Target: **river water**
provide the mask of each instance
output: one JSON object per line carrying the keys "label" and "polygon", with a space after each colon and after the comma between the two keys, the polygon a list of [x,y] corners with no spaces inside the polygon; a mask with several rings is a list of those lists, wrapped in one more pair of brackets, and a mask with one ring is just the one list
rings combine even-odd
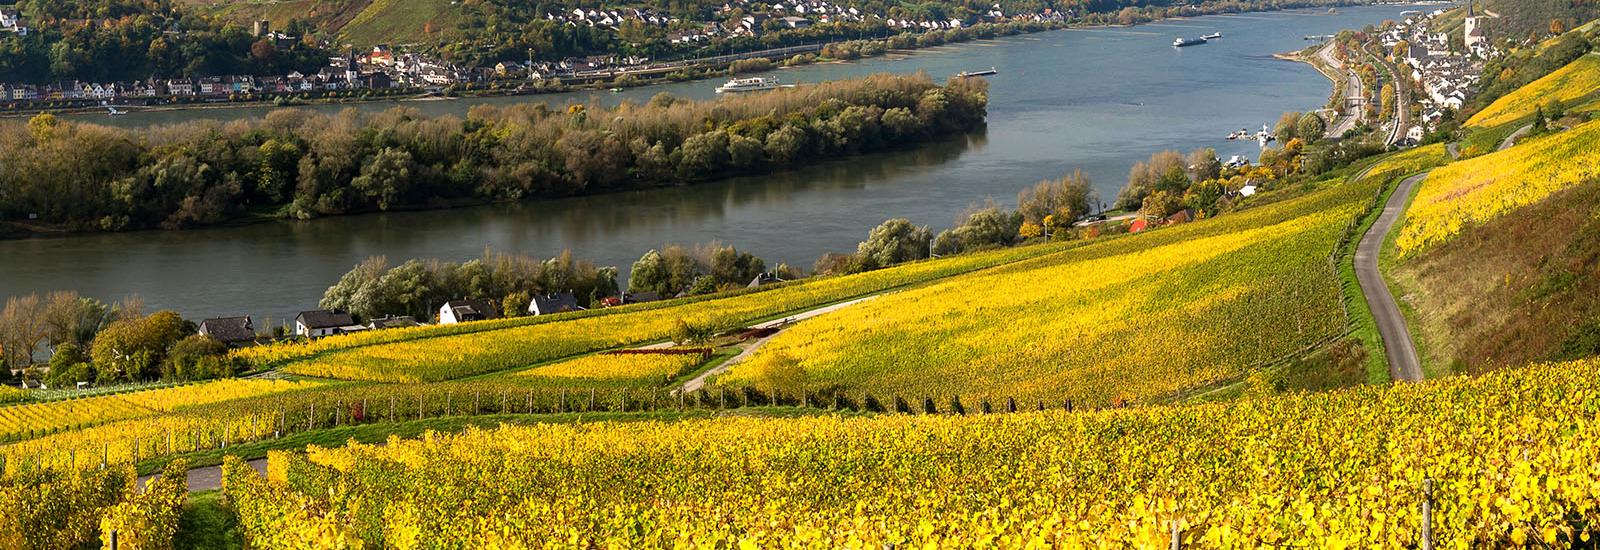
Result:
{"label": "river water", "polygon": [[[1106,202],[1111,202],[1132,164],[1159,150],[1215,147],[1221,156],[1259,154],[1256,144],[1223,141],[1228,132],[1274,122],[1282,112],[1320,108],[1330,94],[1330,82],[1307,65],[1273,59],[1270,54],[1305,48],[1302,36],[1328,34],[1396,18],[1406,6],[1372,6],[1326,11],[1286,11],[1172,20],[1134,27],[1058,31],[968,43],[849,63],[815,65],[773,72],[786,83],[813,82],[883,72],[926,71],[938,79],[963,70],[999,69],[992,82],[987,130],[912,150],[829,162],[786,173],[610,195],[420,212],[385,213],[175,232],[146,232],[0,241],[0,297],[69,288],[107,301],[138,293],[151,309],[173,309],[192,319],[250,313],[262,328],[314,307],[324,289],[357,262],[372,255],[387,255],[394,264],[412,257],[463,260],[481,255],[485,247],[547,257],[565,249],[604,265],[627,267],[645,251],[670,243],[692,244],[720,240],[767,259],[807,267],[826,251],[851,251],[873,225],[894,216],[939,228],[951,226],[960,212],[987,199],[1010,205],[1022,187],[1082,169]],[[474,103],[644,100],[662,90],[684,97],[709,98],[718,81],[697,81],[607,93],[404,103],[429,114],[463,114]],[[84,120],[133,127],[196,119],[260,117],[266,107],[134,114],[118,118],[80,114]],[[1182,50],[1169,46],[1176,36],[1196,37],[1216,31],[1225,38]],[[395,103],[376,103],[352,107],[384,110]],[[317,106],[310,109],[335,110],[350,106]]]}

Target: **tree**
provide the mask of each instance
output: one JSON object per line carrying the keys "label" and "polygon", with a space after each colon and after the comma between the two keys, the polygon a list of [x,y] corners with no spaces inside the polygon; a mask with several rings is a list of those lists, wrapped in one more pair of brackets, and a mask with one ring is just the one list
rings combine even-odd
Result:
{"label": "tree", "polygon": [[164,362],[167,350],[184,335],[184,320],[174,312],[162,311],[143,318],[119,320],[110,324],[95,340],[91,350],[90,356],[99,375],[96,381],[136,381],[151,378],[158,374],[155,368]]}
{"label": "tree", "polygon": [[33,364],[33,354],[49,336],[49,328],[46,322],[45,305],[36,293],[23,296],[15,296],[7,299],[3,310],[0,310],[0,360],[12,368],[21,369]]}
{"label": "tree", "polygon": [[43,313],[48,332],[49,345],[53,348],[68,343],[83,347],[87,347],[97,333],[112,321],[117,313],[115,309],[95,299],[82,297],[72,291],[51,292],[46,298]]}
{"label": "tree", "polygon": [[1124,209],[1139,209],[1147,195],[1159,189],[1177,189],[1180,193],[1187,185],[1187,166],[1183,155],[1176,151],[1163,151],[1152,155],[1148,161],[1137,163],[1130,171],[1128,182],[1118,195],[1117,206]]}
{"label": "tree", "polygon": [[1074,171],[1071,175],[1060,179],[1041,182],[1019,193],[1017,211],[1022,214],[1024,221],[1037,225],[1042,225],[1045,217],[1053,215],[1060,219],[1075,221],[1087,215],[1098,201],[1088,176],[1079,171]]}
{"label": "tree", "polygon": [[1301,139],[1308,142],[1312,142],[1322,138],[1327,131],[1325,123],[1321,117],[1314,113],[1308,113],[1303,115],[1295,127],[1295,134]]}
{"label": "tree", "polygon": [[253,61],[269,66],[277,58],[278,52],[275,44],[270,37],[265,37],[253,43],[250,48],[250,55]]}
{"label": "tree", "polygon": [[1194,182],[1198,182],[1219,177],[1222,169],[1222,164],[1215,150],[1211,148],[1203,148],[1191,152],[1187,158],[1190,179]]}
{"label": "tree", "polygon": [[861,269],[874,269],[928,257],[933,236],[931,230],[925,226],[915,226],[908,219],[898,218],[885,221],[870,232],[867,239],[858,245],[856,256],[861,263]]}
{"label": "tree", "polygon": [[1007,213],[996,207],[992,206],[971,212],[963,222],[956,227],[940,233],[934,244],[934,252],[941,254],[956,254],[989,247],[1008,246],[1013,243],[1020,233],[1024,215],[1020,213]]}
{"label": "tree", "polygon": [[1303,113],[1297,112],[1285,112],[1273,128],[1273,133],[1280,142],[1286,142],[1300,136],[1297,132],[1298,126],[1303,117]]}
{"label": "tree", "polygon": [[163,377],[172,380],[186,381],[230,377],[235,374],[235,366],[228,356],[228,348],[226,344],[208,335],[193,334],[186,337],[172,345],[163,368]]}
{"label": "tree", "polygon": [[1182,196],[1166,191],[1158,191],[1148,196],[1143,203],[1140,213],[1145,216],[1155,218],[1165,218],[1177,212],[1183,208]]}
{"label": "tree", "polygon": [[362,174],[351,182],[352,187],[378,206],[379,210],[388,210],[390,206],[399,204],[406,199],[413,185],[413,166],[411,154],[399,148],[391,148],[382,149],[362,170]]}

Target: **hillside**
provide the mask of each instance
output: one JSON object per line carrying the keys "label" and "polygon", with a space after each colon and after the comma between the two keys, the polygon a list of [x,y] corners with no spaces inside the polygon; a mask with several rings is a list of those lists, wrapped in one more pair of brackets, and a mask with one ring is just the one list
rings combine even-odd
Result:
{"label": "hillside", "polygon": [[[1256,367],[1330,341],[1346,331],[1339,276],[1328,260],[1348,227],[1378,189],[1375,181],[1339,186],[1299,198],[1145,236],[1089,245],[1056,257],[1046,257],[885,297],[812,320],[780,335],[749,362],[737,366],[722,383],[763,387],[800,383],[807,387],[910,396],[1016,398],[1023,401],[1073,399],[1085,404],[1161,401],[1200,387],[1240,379]],[[772,374],[798,368],[801,374]]]}
{"label": "hillside", "polygon": [[1562,106],[1573,111],[1586,110],[1593,107],[1595,101],[1600,101],[1600,54],[1590,53],[1555,71],[1499,99],[1474,115],[1467,122],[1467,126],[1484,127],[1493,127],[1533,117],[1537,109],[1548,109],[1557,102]]}
{"label": "hillside", "polygon": [[337,44],[365,48],[375,44],[430,44],[434,41],[458,38],[460,24],[479,4],[467,4],[443,0],[250,0],[183,0],[188,4],[206,13],[243,25],[259,20],[270,20],[276,28],[297,19],[309,24],[322,35],[333,38]]}
{"label": "hillside", "polygon": [[[1476,15],[1495,14],[1500,16],[1487,20],[1492,39],[1507,38],[1520,40],[1533,36],[1547,36],[1557,29],[1557,33],[1579,27],[1600,17],[1600,4],[1567,0],[1474,0],[1472,4]],[[1457,7],[1441,20],[1441,29],[1459,35],[1466,9]],[[1551,25],[1559,20],[1558,28]]]}
{"label": "hillside", "polygon": [[1472,372],[1548,359],[1584,357],[1600,353],[1600,299],[1600,273],[1595,266],[1600,254],[1600,220],[1593,215],[1600,203],[1600,122],[1591,122],[1568,130],[1524,141],[1507,150],[1456,163],[1432,172],[1419,190],[1400,233],[1390,274],[1412,308],[1412,324],[1430,372]]}

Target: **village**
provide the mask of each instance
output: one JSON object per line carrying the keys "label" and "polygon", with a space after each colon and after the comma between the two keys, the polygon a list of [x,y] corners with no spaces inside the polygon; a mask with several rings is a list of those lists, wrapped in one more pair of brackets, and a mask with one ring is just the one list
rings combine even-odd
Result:
{"label": "village", "polygon": [[[499,88],[519,92],[534,92],[544,85],[608,81],[627,75],[663,75],[673,71],[723,65],[740,59],[784,57],[821,50],[824,42],[815,41],[789,46],[665,61],[635,55],[603,54],[543,61],[530,49],[526,59],[497,61],[494,65],[470,66],[453,63],[408,47],[379,44],[330,57],[326,66],[313,73],[292,72],[282,75],[215,75],[112,82],[63,81],[42,84],[0,82],[0,109],[20,110],[90,108],[104,106],[147,106],[304,99],[336,99],[376,95],[441,94],[466,88]],[[866,13],[820,0],[766,2],[734,0],[718,10],[719,21],[694,22],[666,16],[649,9],[576,8],[566,13],[547,13],[545,18],[570,26],[589,26],[615,30],[626,25],[645,25],[668,30],[665,40],[679,50],[695,50],[733,38],[767,36],[820,25],[869,24],[878,29],[877,37],[899,33],[962,29],[978,23],[1066,21],[1071,15],[1046,8],[1036,14],[1006,15],[997,4],[971,21],[918,19]],[[253,23],[251,33],[283,50],[301,39],[274,30],[265,20]],[[0,32],[29,33],[29,29],[18,12],[0,9]],[[324,40],[324,49],[336,48]]]}
{"label": "village", "polygon": [[1434,29],[1437,19],[1446,12],[1441,9],[1426,13],[1409,11],[1405,20],[1386,30],[1381,37],[1381,44],[1392,50],[1398,46],[1405,49],[1403,62],[1410,70],[1409,76],[1420,92],[1414,100],[1422,109],[1421,115],[1406,132],[1406,140],[1415,144],[1435,130],[1447,112],[1458,112],[1474,92],[1481,78],[1486,61],[1501,55],[1486,36],[1484,18],[1497,16],[1475,14],[1469,2],[1461,42],[1453,42],[1451,35]]}

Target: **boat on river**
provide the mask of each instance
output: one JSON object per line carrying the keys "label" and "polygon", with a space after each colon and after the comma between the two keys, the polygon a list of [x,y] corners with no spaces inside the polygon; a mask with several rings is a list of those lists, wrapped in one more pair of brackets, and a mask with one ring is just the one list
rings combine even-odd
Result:
{"label": "boat on river", "polygon": [[716,93],[730,93],[763,91],[776,89],[780,87],[778,78],[756,77],[752,78],[736,79],[731,79],[723,85],[715,89]]}
{"label": "boat on river", "polygon": [[1181,38],[1181,37],[1174,40],[1173,47],[1178,48],[1200,45],[1207,43],[1207,40],[1203,38],[1193,39],[1195,38]]}
{"label": "boat on river", "polygon": [[1208,41],[1218,39],[1223,37],[1223,34],[1219,32],[1215,32],[1201,37],[1203,41],[1204,40]]}
{"label": "boat on river", "polygon": [[998,74],[996,67],[991,67],[990,69],[977,71],[963,71],[955,75],[960,78],[990,76]]}

